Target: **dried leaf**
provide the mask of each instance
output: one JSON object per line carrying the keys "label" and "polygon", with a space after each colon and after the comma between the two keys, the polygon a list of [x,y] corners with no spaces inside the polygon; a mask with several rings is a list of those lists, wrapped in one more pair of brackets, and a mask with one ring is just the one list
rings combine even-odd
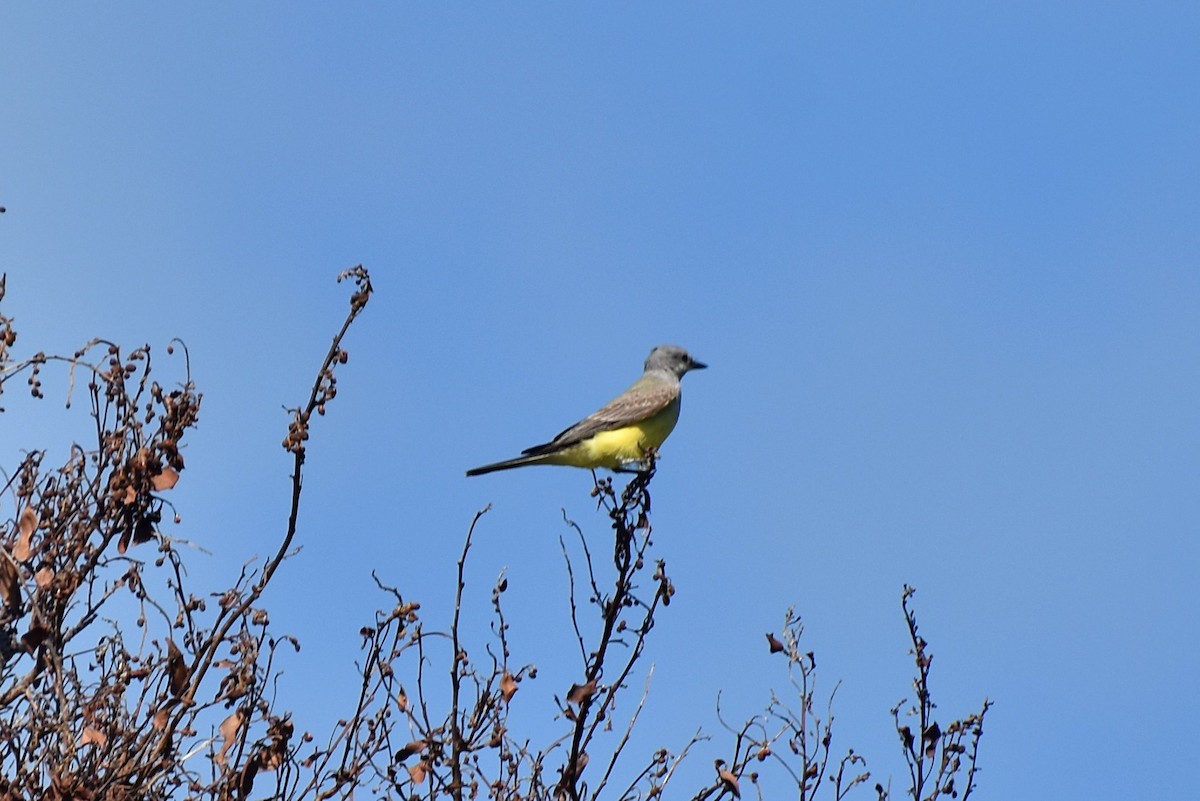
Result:
{"label": "dried leaf", "polygon": [[270,739],[267,744],[259,749],[255,761],[259,768],[268,771],[275,771],[284,763],[287,757],[289,743],[294,731],[294,724],[287,718],[275,718],[269,726],[268,732]]}
{"label": "dried leaf", "polygon": [[595,680],[590,680],[583,685],[573,684],[570,689],[567,695],[568,701],[578,705],[591,698],[596,693],[597,685]]}
{"label": "dried leaf", "polygon": [[39,519],[37,514],[33,507],[28,506],[23,510],[19,519],[18,526],[21,536],[31,536],[39,524]]}
{"label": "dried leaf", "polygon": [[252,791],[255,777],[259,769],[258,763],[252,760],[244,766],[239,787],[242,798],[246,798]]}
{"label": "dried leaf", "polygon": [[511,673],[505,671],[501,678],[500,685],[501,694],[505,702],[509,702],[518,689],[518,685],[515,679]]}
{"label": "dried leaf", "polygon": [[727,769],[722,767],[718,772],[719,778],[728,790],[731,791],[735,798],[740,798],[740,794],[739,781],[737,776]]}
{"label": "dried leaf", "polygon": [[54,581],[55,573],[50,567],[43,567],[37,571],[34,577],[36,583],[39,588],[44,588],[50,585]]}
{"label": "dried leaf", "polygon": [[140,447],[129,462],[138,470],[145,470],[150,461],[152,455],[150,450],[146,447]]}
{"label": "dried leaf", "polygon": [[19,535],[13,550],[13,556],[18,562],[23,563],[28,560],[32,552],[31,541],[34,533],[38,527],[39,523],[37,514],[32,507],[27,506],[21,514],[18,524]]}
{"label": "dried leaf", "polygon": [[171,489],[176,485],[179,479],[179,473],[170,467],[164,467],[162,472],[152,478],[151,485],[155,491],[162,491]]}
{"label": "dried leaf", "polygon": [[184,693],[188,685],[189,672],[182,653],[172,640],[168,640],[167,670],[169,679],[169,685],[172,696],[178,698]]}
{"label": "dried leaf", "polygon": [[162,731],[166,728],[168,721],[169,713],[167,708],[160,708],[153,717],[152,724],[155,730]]}
{"label": "dried leaf", "polygon": [[133,531],[133,544],[140,544],[152,540],[155,535],[154,521],[147,514],[138,518]]}
{"label": "dried leaf", "polygon": [[428,772],[428,764],[424,761],[422,761],[407,769],[413,784],[420,784],[424,782]]}
{"label": "dried leaf", "polygon": [[785,650],[783,643],[776,638],[773,633],[767,633],[766,636],[769,646],[769,650],[771,654],[782,652]]}
{"label": "dried leaf", "polygon": [[25,651],[31,654],[46,640],[50,633],[50,629],[35,617],[34,621],[30,626],[26,633],[19,638]]}
{"label": "dried leaf", "polygon": [[22,602],[20,577],[17,566],[5,555],[0,555],[0,593],[11,616],[15,617],[19,614]]}
{"label": "dried leaf", "polygon": [[396,754],[395,761],[402,762],[410,756],[423,752],[427,746],[426,742],[422,740],[413,740],[406,745]]}
{"label": "dried leaf", "polygon": [[239,731],[243,722],[243,716],[240,710],[238,710],[229,715],[219,726],[219,732],[223,739],[222,745],[215,757],[216,761],[221,765],[225,765],[226,754],[236,740]]}
{"label": "dried leaf", "polygon": [[409,710],[409,701],[408,697],[403,689],[400,689],[397,695],[397,705],[400,712],[405,713]]}
{"label": "dried leaf", "polygon": [[220,725],[219,732],[223,738],[227,741],[235,737],[239,730],[243,720],[243,716],[240,710],[228,716]]}
{"label": "dried leaf", "polygon": [[107,736],[102,732],[88,725],[84,730],[81,740],[81,745],[97,745],[102,747],[107,742]]}
{"label": "dried leaf", "polygon": [[941,731],[939,725],[934,721],[923,733],[923,739],[925,747],[924,752],[926,758],[932,759],[936,751],[937,744],[941,736]]}

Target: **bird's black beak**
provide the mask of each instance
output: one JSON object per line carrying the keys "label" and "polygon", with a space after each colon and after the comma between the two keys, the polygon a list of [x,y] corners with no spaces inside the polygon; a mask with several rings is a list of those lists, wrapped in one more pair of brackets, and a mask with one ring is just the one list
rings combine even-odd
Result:
{"label": "bird's black beak", "polygon": [[689,363],[688,368],[689,370],[696,369],[706,369],[707,365],[703,363],[689,357]]}

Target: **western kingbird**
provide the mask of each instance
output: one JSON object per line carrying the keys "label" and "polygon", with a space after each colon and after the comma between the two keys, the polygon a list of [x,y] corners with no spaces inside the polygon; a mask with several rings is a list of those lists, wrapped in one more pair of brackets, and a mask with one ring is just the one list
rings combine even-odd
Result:
{"label": "western kingbird", "polygon": [[526,449],[522,456],[468,470],[465,475],[471,476],[528,465],[564,465],[595,469],[629,470],[645,463],[647,449],[660,447],[676,425],[680,411],[681,377],[690,370],[703,369],[707,366],[695,360],[682,348],[670,344],[653,348],[645,362],[643,375],[622,394],[591,415],[563,431],[549,442]]}

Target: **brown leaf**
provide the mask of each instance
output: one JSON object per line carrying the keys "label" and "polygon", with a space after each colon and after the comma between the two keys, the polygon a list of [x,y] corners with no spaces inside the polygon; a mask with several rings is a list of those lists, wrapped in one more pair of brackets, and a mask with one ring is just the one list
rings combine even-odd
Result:
{"label": "brown leaf", "polygon": [[169,716],[169,712],[167,708],[160,708],[153,717],[152,722],[153,727],[158,731],[163,731],[167,725]]}
{"label": "brown leaf", "polygon": [[272,721],[269,727],[268,732],[270,738],[267,744],[259,749],[255,762],[262,770],[274,771],[284,764],[288,753],[288,745],[294,733],[294,726],[290,719],[284,718],[277,718]]}
{"label": "brown leaf", "polygon": [[413,784],[419,784],[423,783],[427,775],[428,769],[428,765],[424,760],[407,769]]}
{"label": "brown leaf", "polygon": [[590,698],[596,693],[597,685],[595,680],[590,680],[583,685],[573,684],[570,689],[567,695],[568,701],[577,705]]}
{"label": "brown leaf", "polygon": [[50,633],[49,628],[39,621],[35,615],[34,620],[27,632],[20,638],[22,645],[26,652],[31,654],[46,640]]}
{"label": "brown leaf", "polygon": [[27,506],[22,512],[18,522],[18,527],[22,536],[31,536],[34,531],[39,526],[39,519],[37,513],[33,507]]}
{"label": "brown leaf", "polygon": [[138,470],[145,470],[151,459],[151,451],[145,447],[140,447],[129,462]]}
{"label": "brown leaf", "polygon": [[35,575],[35,582],[39,588],[44,588],[50,585],[54,581],[55,573],[50,567],[42,567]]}
{"label": "brown leaf", "polygon": [[397,695],[397,705],[400,712],[404,713],[408,711],[409,705],[408,697],[403,689],[400,689]]}
{"label": "brown leaf", "polygon": [[517,683],[512,674],[506,671],[501,678],[500,685],[501,694],[505,702],[509,702],[518,689]]}
{"label": "brown leaf", "polygon": [[167,668],[170,689],[172,696],[178,698],[184,693],[188,686],[189,672],[182,653],[172,640],[168,640],[168,647]]}
{"label": "brown leaf", "polygon": [[718,773],[720,779],[727,789],[731,791],[735,798],[740,798],[739,779],[732,772],[725,768],[721,768]]}
{"label": "brown leaf", "polygon": [[138,518],[134,527],[133,534],[133,544],[139,544],[144,543],[153,539],[155,535],[154,521],[147,515],[143,515]]}
{"label": "brown leaf", "polygon": [[401,762],[413,755],[423,752],[427,746],[426,742],[422,740],[414,740],[405,745],[396,755],[395,760]]}
{"label": "brown leaf", "polygon": [[769,650],[772,654],[781,652],[785,650],[784,645],[775,637],[773,633],[767,633],[766,636],[769,646]]}
{"label": "brown leaf", "polygon": [[170,467],[164,467],[162,472],[152,478],[151,482],[152,486],[155,491],[162,491],[171,489],[176,485],[179,479],[179,473]]}
{"label": "brown leaf", "polygon": [[240,710],[229,715],[220,725],[219,732],[224,739],[228,740],[237,735],[243,721],[243,716]]}
{"label": "brown leaf", "polygon": [[255,761],[251,761],[244,766],[242,772],[239,787],[242,799],[246,797],[251,793],[253,786],[255,777],[259,769],[259,764]]}
{"label": "brown leaf", "polygon": [[13,549],[13,556],[20,563],[27,561],[32,552],[31,543],[32,537],[39,525],[38,515],[32,507],[27,506],[23,511],[18,522],[19,537]]}
{"label": "brown leaf", "polygon": [[243,722],[243,716],[240,710],[238,710],[229,715],[219,726],[219,732],[223,739],[223,743],[216,755],[215,758],[218,763],[224,765],[226,758],[226,754],[229,749],[234,743],[236,739]]}
{"label": "brown leaf", "polygon": [[5,555],[0,555],[0,593],[9,612],[14,617],[19,614],[22,603],[21,584],[18,568],[14,562]]}
{"label": "brown leaf", "polygon": [[84,730],[81,740],[81,745],[89,745],[94,744],[102,747],[107,742],[107,736],[102,732],[88,725]]}
{"label": "brown leaf", "polygon": [[934,721],[923,733],[923,739],[925,746],[925,754],[926,758],[932,759],[936,751],[937,744],[940,738],[942,733],[938,724]]}

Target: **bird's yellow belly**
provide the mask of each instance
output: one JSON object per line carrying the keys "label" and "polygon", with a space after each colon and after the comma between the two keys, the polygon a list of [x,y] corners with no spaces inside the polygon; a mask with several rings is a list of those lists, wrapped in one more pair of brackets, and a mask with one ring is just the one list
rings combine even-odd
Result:
{"label": "bird's yellow belly", "polygon": [[589,468],[620,469],[645,460],[646,448],[658,449],[672,431],[679,417],[679,403],[671,404],[660,413],[643,421],[618,429],[602,432],[555,455],[549,463]]}

